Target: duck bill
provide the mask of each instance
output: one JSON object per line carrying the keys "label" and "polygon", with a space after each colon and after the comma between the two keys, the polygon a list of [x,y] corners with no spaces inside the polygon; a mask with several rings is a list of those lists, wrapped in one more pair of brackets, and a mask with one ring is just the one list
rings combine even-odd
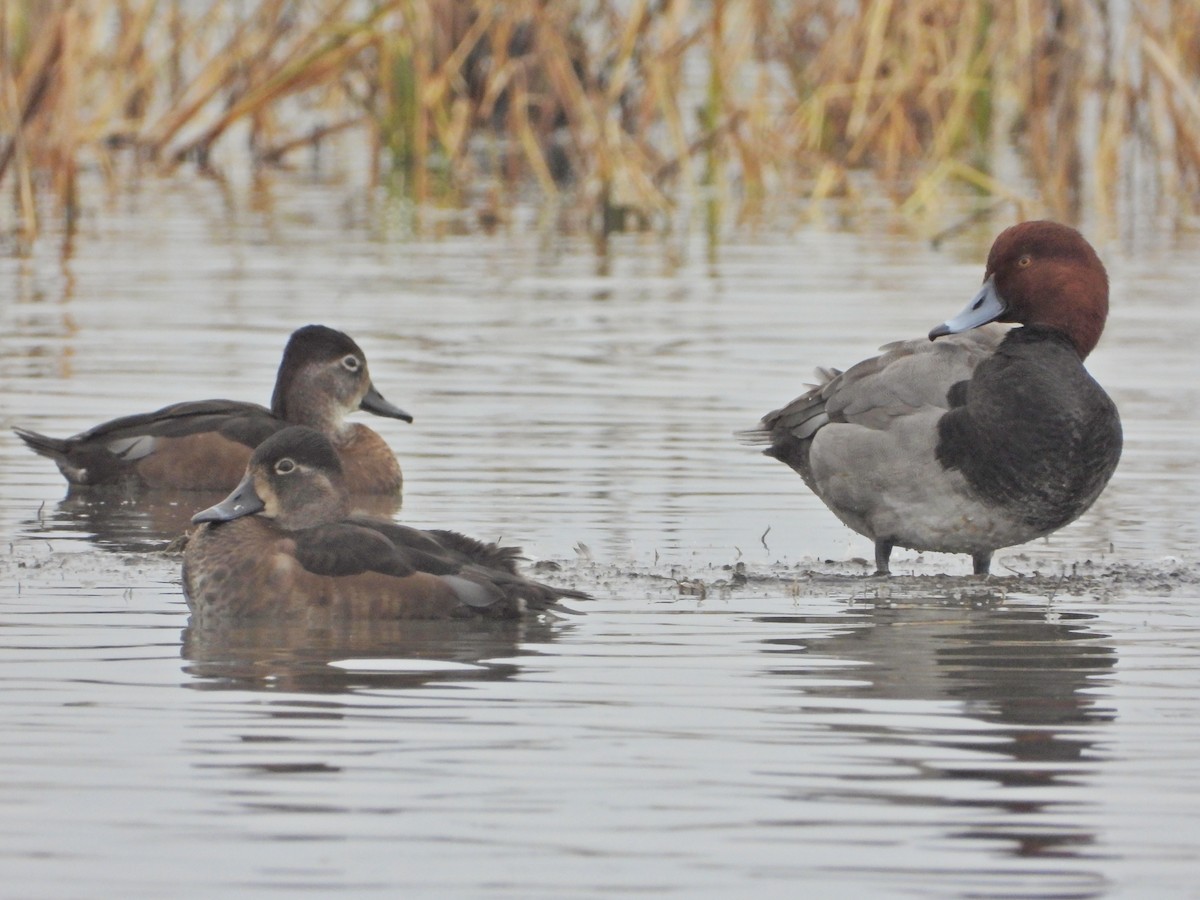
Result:
{"label": "duck bill", "polygon": [[373,384],[369,384],[367,391],[359,405],[360,409],[380,416],[398,419],[410,423],[414,420],[412,416],[389,402],[380,394]]}
{"label": "duck bill", "polygon": [[247,473],[231,494],[219,503],[194,515],[191,520],[194,525],[206,522],[225,522],[257,513],[265,508],[264,502],[256,493],[251,475]]}
{"label": "duck bill", "polygon": [[932,341],[939,337],[969,330],[996,320],[1006,312],[1006,304],[996,289],[993,278],[989,277],[984,283],[979,291],[959,314],[931,330],[928,337]]}

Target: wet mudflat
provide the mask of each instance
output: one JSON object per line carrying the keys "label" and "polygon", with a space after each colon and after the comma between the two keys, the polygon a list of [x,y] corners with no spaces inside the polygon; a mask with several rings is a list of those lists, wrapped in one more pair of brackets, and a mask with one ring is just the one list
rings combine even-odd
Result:
{"label": "wet mudflat", "polygon": [[407,480],[402,520],[521,545],[544,577],[593,592],[576,616],[521,623],[424,623],[371,628],[191,630],[179,586],[179,559],[158,549],[213,497],[177,494],[136,501],[120,493],[69,497],[55,468],[0,434],[0,836],[0,867],[14,896],[295,894],[300,888],[362,897],[408,891],[555,897],[620,893],[847,892],[928,897],[1186,895],[1195,885],[1200,725],[1200,449],[1196,244],[1098,245],[1114,283],[1110,329],[1088,365],[1123,411],[1127,453],[1107,493],[1085,518],[1047,541],[999,552],[990,581],[966,579],[967,559],[896,551],[894,580],[867,578],[870,543],[843,528],[786,468],[738,444],[730,434],[798,393],[815,365],[850,365],[885,341],[921,333],[958,309],[978,284],[992,226],[939,248],[880,230],[771,230],[733,238],[711,259],[700,242],[620,236],[601,257],[591,241],[514,225],[508,232],[413,238],[385,212],[314,185],[290,184],[265,204],[225,206],[217,191],[194,183],[123,199],[86,219],[68,254],[49,240],[29,259],[0,262],[1,423],[65,435],[118,415],[205,396],[267,401],[286,334],[311,321],[346,329],[365,349],[379,390],[417,417],[413,425],[362,416],[398,450]]}

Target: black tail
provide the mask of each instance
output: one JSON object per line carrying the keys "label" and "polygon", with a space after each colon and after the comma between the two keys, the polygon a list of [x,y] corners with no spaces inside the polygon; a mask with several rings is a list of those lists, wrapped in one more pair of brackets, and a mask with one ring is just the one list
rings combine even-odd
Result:
{"label": "black tail", "polygon": [[594,596],[586,592],[562,587],[555,585],[550,585],[543,582],[533,582],[537,586],[554,595],[553,600],[565,599],[588,600],[594,600]]}
{"label": "black tail", "polygon": [[[564,599],[593,600],[593,596],[585,592],[530,579],[520,574],[509,575],[492,569],[488,574],[491,582],[510,600],[523,599],[528,609],[538,611],[557,607],[557,601]],[[569,612],[573,610],[563,610]]]}
{"label": "black tail", "polygon": [[535,611],[554,610],[571,613],[576,611],[558,605],[558,601],[565,599],[584,600],[593,600],[593,596],[585,592],[531,580],[519,578],[499,585],[506,596],[514,599],[518,597],[524,600],[527,609]]}
{"label": "black tail", "polygon": [[68,444],[67,440],[50,437],[39,433],[14,426],[13,431],[34,452],[57,461],[66,461],[67,451]]}
{"label": "black tail", "polygon": [[773,437],[769,429],[766,427],[765,422],[761,422],[755,428],[739,430],[732,433],[740,443],[748,445],[760,445],[772,443]]}

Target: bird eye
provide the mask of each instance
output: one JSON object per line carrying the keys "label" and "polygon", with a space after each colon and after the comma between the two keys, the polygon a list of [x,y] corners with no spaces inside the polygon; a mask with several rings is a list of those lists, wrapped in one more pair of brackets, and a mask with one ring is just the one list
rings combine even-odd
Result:
{"label": "bird eye", "polygon": [[282,458],[275,463],[274,470],[277,474],[284,475],[288,474],[294,471],[296,467],[295,462],[289,458]]}
{"label": "bird eye", "polygon": [[1032,262],[1032,257],[1027,254],[1021,256],[1018,260],[1017,265],[1022,268],[1028,267]]}
{"label": "bird eye", "polygon": [[341,362],[342,366],[347,370],[351,372],[358,372],[362,364],[359,358],[352,354],[351,354],[344,357]]}

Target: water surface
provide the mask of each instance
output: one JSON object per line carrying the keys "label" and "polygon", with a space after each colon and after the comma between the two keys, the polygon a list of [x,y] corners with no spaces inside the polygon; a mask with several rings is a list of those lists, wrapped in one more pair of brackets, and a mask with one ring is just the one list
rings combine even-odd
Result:
{"label": "water surface", "polygon": [[735,893],[1041,897],[1184,896],[1194,891],[1200,806],[1200,587],[1194,552],[1200,533],[1198,242],[1189,238],[1131,250],[1098,242],[1114,282],[1111,326],[1088,366],[1120,406],[1127,453],[1108,491],[1086,517],[1048,540],[998,553],[991,584],[963,581],[967,559],[897,551],[893,581],[863,578],[872,546],[840,525],[786,468],[738,444],[730,434],[799,393],[815,365],[847,366],[890,339],[921,334],[959,309],[977,286],[994,226],[960,235],[940,249],[886,230],[770,229],[736,235],[713,256],[697,239],[618,236],[602,255],[588,238],[543,233],[521,217],[495,236],[450,226],[415,232],[385,206],[297,180],[242,204],[203,184],[165,184],[92,211],[69,247],[47,239],[31,258],[2,261],[0,423],[67,435],[109,417],[217,395],[266,402],[287,333],[308,321],[341,327],[360,340],[380,391],[416,416],[414,425],[362,416],[397,449],[407,474],[403,520],[505,541],[562,567],[539,575],[594,592],[579,614],[550,622],[422,624],[367,629],[194,631],[188,625],[176,558],[156,551],[211,495],[69,497],[54,466],[0,433],[0,723],[0,870],[14,896],[143,896],[445,893],[459,896],[730,895]]}

